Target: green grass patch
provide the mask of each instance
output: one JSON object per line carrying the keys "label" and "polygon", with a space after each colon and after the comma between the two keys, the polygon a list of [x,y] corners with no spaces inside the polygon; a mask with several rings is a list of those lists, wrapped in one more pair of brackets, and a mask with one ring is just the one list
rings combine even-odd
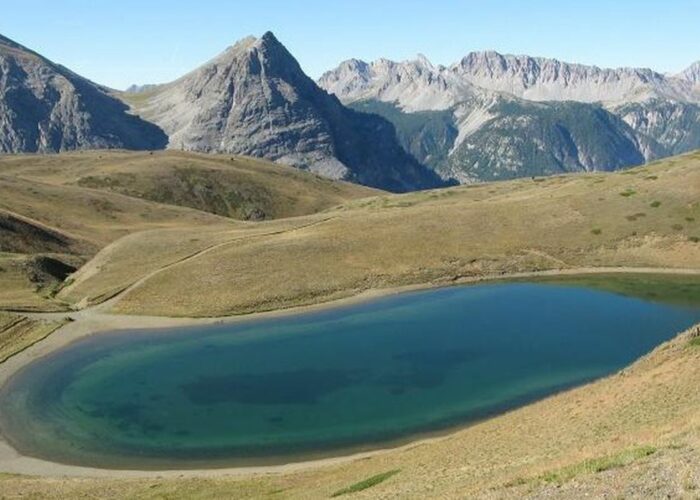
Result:
{"label": "green grass patch", "polygon": [[567,276],[553,276],[523,279],[518,281],[545,283],[556,285],[583,287],[596,289],[656,302],[683,306],[700,307],[700,276],[691,275],[653,274],[638,274],[616,273],[614,274],[598,274]]}
{"label": "green grass patch", "polygon": [[659,208],[657,207],[661,206],[661,202],[659,201],[654,201],[650,203],[650,207],[655,208]]}
{"label": "green grass patch", "polygon": [[400,469],[394,469],[368,478],[335,492],[330,496],[335,497],[343,495],[362,491],[377,485],[385,481],[400,472]]}
{"label": "green grass patch", "polygon": [[700,336],[693,336],[688,343],[689,346],[696,347],[700,347]]}
{"label": "green grass patch", "polygon": [[689,239],[689,241],[696,243],[700,242],[700,237],[696,236],[691,236],[687,239]]}
{"label": "green grass patch", "polygon": [[685,217],[685,221],[690,222],[694,222],[695,220],[695,218],[693,217],[687,216],[689,217]]}
{"label": "green grass patch", "polygon": [[540,476],[538,479],[545,482],[550,483],[562,484],[580,475],[598,473],[617,468],[626,466],[636,461],[656,453],[656,448],[651,446],[643,446],[623,451],[617,454],[591,459],[554,471],[548,472]]}
{"label": "green grass patch", "polygon": [[636,194],[636,191],[632,189],[629,188],[624,191],[619,193],[620,195],[624,197],[628,197],[632,196]]}
{"label": "green grass patch", "polygon": [[591,228],[591,233],[595,235],[600,235],[602,233],[602,229],[598,228],[593,228],[592,230]]}
{"label": "green grass patch", "polygon": [[647,176],[646,175],[645,180],[657,180],[658,178],[658,176],[654,175],[649,175],[651,176]]}

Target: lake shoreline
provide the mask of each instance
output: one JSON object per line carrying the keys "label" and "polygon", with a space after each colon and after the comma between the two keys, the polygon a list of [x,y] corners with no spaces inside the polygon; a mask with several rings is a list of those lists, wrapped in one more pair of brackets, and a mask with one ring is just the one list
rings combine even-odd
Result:
{"label": "lake shoreline", "polygon": [[[360,303],[387,296],[414,291],[477,283],[507,281],[531,278],[601,274],[645,274],[700,275],[700,270],[693,269],[639,268],[615,268],[608,267],[558,270],[481,277],[458,280],[452,283],[426,284],[368,291],[350,297],[323,303],[252,314],[214,318],[174,318],[147,316],[130,316],[114,315],[88,310],[65,314],[75,319],[46,338],[0,364],[0,385],[4,385],[12,376],[28,364],[79,339],[109,331],[129,329],[150,329],[186,326],[243,322],[266,318],[283,317]],[[77,466],[42,460],[20,454],[0,435],[0,471],[19,474],[97,477],[140,477],[193,476],[242,475],[290,472],[344,463],[394,451],[405,449],[448,438],[453,434],[477,422],[470,422],[444,431],[444,435],[414,440],[404,445],[334,457],[296,462],[282,465],[246,466],[205,469],[159,470],[142,470],[101,469]],[[34,317],[49,317],[49,315],[33,314]]]}

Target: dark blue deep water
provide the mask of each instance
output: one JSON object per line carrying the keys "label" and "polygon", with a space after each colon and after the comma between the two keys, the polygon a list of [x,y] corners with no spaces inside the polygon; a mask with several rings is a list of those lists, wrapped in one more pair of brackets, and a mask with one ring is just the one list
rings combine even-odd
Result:
{"label": "dark blue deep water", "polygon": [[409,293],[327,311],[229,324],[162,330],[107,333],[81,340],[21,370],[0,392],[0,430],[18,449],[30,455],[77,464],[111,467],[190,467],[281,462],[381,446],[469,422],[616,371],[700,319],[700,308],[671,306],[589,289],[535,284],[489,284]]}

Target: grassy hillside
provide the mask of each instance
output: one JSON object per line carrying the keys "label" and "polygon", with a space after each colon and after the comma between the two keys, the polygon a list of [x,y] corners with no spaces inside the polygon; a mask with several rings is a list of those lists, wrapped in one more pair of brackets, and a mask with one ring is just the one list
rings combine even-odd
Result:
{"label": "grassy hillside", "polygon": [[[58,297],[69,302],[98,302],[116,288],[126,288],[124,276],[145,278],[122,295],[112,309],[122,313],[207,316],[249,312],[325,301],[370,289],[428,283],[450,283],[470,278],[536,270],[607,266],[700,268],[700,153],[694,153],[620,173],[572,175],[469,186],[353,201],[326,212],[290,221],[272,221],[251,238],[240,232],[184,230],[175,237],[180,244],[174,249],[172,231],[157,230],[133,235],[100,253]],[[147,253],[153,256],[143,263],[137,256]],[[174,265],[185,254],[188,258]]]}
{"label": "grassy hillside", "polygon": [[107,498],[251,498],[272,497],[295,498],[325,498],[342,494],[354,498],[462,498],[466,497],[517,498],[567,495],[572,498],[626,495],[641,498],[692,497],[700,486],[700,477],[696,465],[700,458],[700,351],[696,328],[663,345],[628,369],[605,379],[488,420],[443,438],[416,444],[360,460],[323,467],[261,475],[188,477],[161,473],[147,478],[52,478],[0,475],[0,496],[54,498],[94,497]]}
{"label": "grassy hillside", "polygon": [[64,324],[64,321],[47,321],[32,319],[24,316],[0,312],[0,363],[4,362],[11,356],[44,338]]}
{"label": "grassy hillside", "polygon": [[[172,152],[147,153],[112,151],[98,151],[51,155],[0,156],[0,252],[6,252],[0,259],[3,286],[0,290],[0,308],[28,309],[65,307],[58,301],[47,300],[45,284],[32,279],[30,256],[48,256],[74,266],[80,266],[111,242],[132,234],[155,229],[169,231],[178,228],[190,228],[186,241],[196,248],[200,233],[207,234],[214,228],[224,233],[234,229],[252,229],[252,225],[232,219],[262,219],[297,216],[321,211],[348,200],[382,193],[373,189],[332,181],[290,168],[247,158]],[[149,257],[134,254],[135,259],[142,262]],[[176,252],[182,242],[176,241],[171,249]]]}
{"label": "grassy hillside", "polygon": [[298,216],[317,212],[352,199],[375,195],[382,192],[373,189],[342,182],[333,181],[311,174],[265,161],[236,156],[208,155],[174,151],[162,151],[146,153],[100,151],[44,156],[15,156],[0,159],[0,175],[14,176],[55,185],[75,186],[125,195],[166,204],[187,207],[235,219],[256,220]]}

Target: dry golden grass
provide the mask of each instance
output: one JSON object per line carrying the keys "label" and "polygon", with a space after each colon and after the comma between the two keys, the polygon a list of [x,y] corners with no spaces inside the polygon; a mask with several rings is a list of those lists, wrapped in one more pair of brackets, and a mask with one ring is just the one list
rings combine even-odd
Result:
{"label": "dry golden grass", "polygon": [[[79,245],[78,254],[91,255],[108,243],[133,232],[162,227],[177,227],[184,224],[197,225],[206,225],[227,220],[214,215],[191,209],[161,204],[113,193],[79,187],[79,186],[56,184],[30,179],[0,173],[0,209],[37,222],[48,228],[52,229],[68,236]],[[0,172],[4,171],[0,165]]]}
{"label": "dry golden grass", "polygon": [[23,350],[46,337],[65,323],[65,321],[48,321],[32,319],[24,316],[2,312],[0,312],[0,364],[13,355]]}
{"label": "dry golden grass", "polygon": [[[697,480],[697,470],[683,464],[683,460],[697,458],[700,439],[700,347],[691,345],[688,331],[621,372],[586,386],[563,393],[485,421],[446,437],[342,464],[296,472],[238,477],[215,476],[206,478],[158,477],[135,479],[79,479],[0,476],[0,495],[50,498],[89,497],[112,498],[256,498],[278,495],[285,498],[327,498],[338,491],[388,471],[400,470],[386,480],[354,495],[358,498],[410,498],[519,497],[546,492],[554,494],[563,487],[574,498],[579,490],[595,497],[615,486],[641,497],[658,496],[669,489],[682,492]],[[649,471],[649,476],[635,474],[630,471]],[[668,470],[668,477],[656,473]],[[584,464],[602,464],[598,467],[589,467]],[[601,474],[610,481],[598,479]]]}
{"label": "dry golden grass", "polygon": [[[22,311],[44,311],[48,312],[64,310],[68,307],[59,301],[53,299],[50,295],[50,290],[45,289],[39,284],[32,281],[27,267],[31,264],[31,257],[19,254],[0,253],[0,304],[3,309]],[[66,260],[72,260],[71,256],[66,256]]]}
{"label": "dry golden grass", "polygon": [[[469,277],[551,269],[606,266],[700,268],[700,244],[695,238],[700,232],[700,153],[694,153],[621,173],[576,175],[498,183],[400,195],[389,195],[354,201],[323,213],[295,219],[295,228],[286,221],[272,221],[267,226],[272,234],[246,238],[237,232],[233,235],[208,233],[204,243],[199,229],[180,233],[178,254],[198,254],[173,266],[171,234],[165,231],[137,234],[99,254],[60,297],[69,302],[98,301],[114,288],[114,276],[148,276],[126,292],[114,306],[116,313],[203,316],[234,314],[307,304],[351,295],[367,289],[429,283],[442,284]],[[159,264],[151,260],[145,267],[136,258],[146,248],[169,266],[158,272]],[[110,276],[100,274],[99,269],[110,269]],[[213,248],[202,253],[203,244]]]}
{"label": "dry golden grass", "polygon": [[0,309],[54,309],[64,307],[59,301],[48,300],[29,279],[22,264],[30,254],[48,253],[71,254],[86,260],[117,239],[125,247],[131,240],[127,236],[140,232],[147,241],[151,230],[162,229],[160,246],[134,247],[127,251],[128,259],[139,264],[121,270],[114,279],[105,273],[107,286],[95,294],[99,298],[106,298],[137,278],[142,270],[165,265],[218,242],[239,230],[246,232],[267,231],[267,225],[239,222],[223,216],[241,216],[289,217],[323,210],[348,200],[380,193],[376,190],[326,179],[290,168],[248,158],[175,152],[154,152],[94,151],[51,155],[21,155],[0,157],[0,252],[15,252],[2,259],[6,272],[0,274]]}
{"label": "dry golden grass", "polygon": [[350,200],[381,194],[383,191],[343,182],[333,181],[293,168],[262,160],[238,156],[203,154],[175,151],[137,152],[113,151],[92,151],[47,155],[19,155],[0,158],[0,175],[56,185],[80,187],[204,211],[238,219],[284,218],[315,213]]}

